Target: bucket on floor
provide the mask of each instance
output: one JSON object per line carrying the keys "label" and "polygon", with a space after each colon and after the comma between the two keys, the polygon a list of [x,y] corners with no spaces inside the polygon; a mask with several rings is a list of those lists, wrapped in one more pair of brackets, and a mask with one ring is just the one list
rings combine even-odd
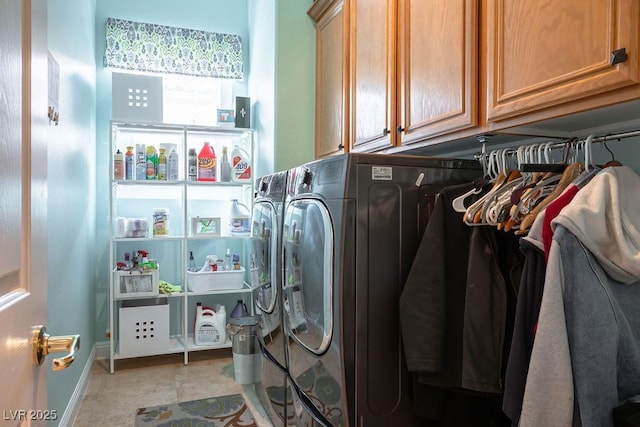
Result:
{"label": "bucket on floor", "polygon": [[231,338],[235,379],[237,383],[242,385],[260,383],[263,377],[263,362],[261,353],[259,349],[257,340],[261,338],[260,316],[257,315],[253,316],[249,316],[230,318],[226,328]]}

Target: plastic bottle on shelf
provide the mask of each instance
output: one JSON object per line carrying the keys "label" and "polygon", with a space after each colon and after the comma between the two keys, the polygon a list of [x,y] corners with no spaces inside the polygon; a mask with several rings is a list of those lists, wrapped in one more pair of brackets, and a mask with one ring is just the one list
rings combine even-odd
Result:
{"label": "plastic bottle on shelf", "polygon": [[145,144],[136,144],[135,161],[135,180],[146,180],[146,149]]}
{"label": "plastic bottle on shelf", "polygon": [[175,148],[172,149],[168,157],[167,168],[167,179],[171,181],[177,181],[179,178],[179,156]]}
{"label": "plastic bottle on shelf", "polygon": [[152,213],[153,221],[153,237],[165,236],[169,235],[169,208],[154,208]]}
{"label": "plastic bottle on shelf", "polygon": [[135,169],[134,155],[133,150],[134,146],[127,146],[127,150],[125,154],[125,179],[130,180],[134,179]]}
{"label": "plastic bottle on shelf", "polygon": [[166,181],[167,179],[167,174],[168,170],[167,165],[167,160],[166,151],[164,148],[160,148],[159,151],[160,153],[158,157],[157,179],[160,180]]}
{"label": "plastic bottle on shelf", "polygon": [[227,271],[231,270],[232,268],[232,260],[231,253],[229,248],[226,249],[226,250],[224,262],[224,270]]}
{"label": "plastic bottle on shelf", "polygon": [[231,165],[229,161],[228,154],[228,150],[225,145],[222,149],[222,159],[220,165],[220,182],[231,182]]}
{"label": "plastic bottle on shelf", "polygon": [[215,152],[213,148],[209,142],[204,142],[204,144],[198,155],[198,164],[197,171],[198,181],[216,181],[216,157]]}
{"label": "plastic bottle on shelf", "polygon": [[251,181],[251,159],[248,153],[238,145],[235,145],[232,151],[232,179],[237,182],[242,182]]}
{"label": "plastic bottle on shelf", "polygon": [[229,232],[233,235],[248,235],[250,231],[250,223],[251,215],[247,206],[236,199],[232,199],[229,214]]}
{"label": "plastic bottle on shelf", "polygon": [[203,307],[199,301],[196,305],[196,315],[194,327],[194,340],[196,345],[218,345],[223,343],[226,339],[226,312],[223,312],[224,316],[224,321],[222,321],[222,316],[211,308],[209,307]]}
{"label": "plastic bottle on shelf", "polygon": [[125,172],[124,157],[121,151],[118,149],[114,155],[113,176],[114,180],[121,180],[125,178]]}
{"label": "plastic bottle on shelf", "polygon": [[188,272],[189,271],[191,272],[195,272],[197,271],[197,267],[196,267],[194,258],[193,253],[193,251],[190,251]]}
{"label": "plastic bottle on shelf", "polygon": [[155,146],[150,145],[146,147],[146,180],[153,180],[157,179],[157,173],[158,159],[157,152]]}
{"label": "plastic bottle on shelf", "polygon": [[196,181],[197,179],[198,162],[196,149],[190,148],[188,154],[188,181]]}

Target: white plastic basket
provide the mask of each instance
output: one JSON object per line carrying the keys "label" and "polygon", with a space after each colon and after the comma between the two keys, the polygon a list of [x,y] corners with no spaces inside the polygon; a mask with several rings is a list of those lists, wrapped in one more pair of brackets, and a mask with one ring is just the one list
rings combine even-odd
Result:
{"label": "white plastic basket", "polygon": [[120,298],[146,296],[155,296],[159,295],[159,266],[158,269],[145,271],[132,271],[114,270],[114,287],[113,285],[114,298]]}
{"label": "white plastic basket", "polygon": [[187,279],[189,290],[192,292],[204,292],[218,290],[227,290],[242,289],[244,285],[244,278],[245,270],[243,266],[239,270],[235,270],[208,272],[193,272],[187,271]]}

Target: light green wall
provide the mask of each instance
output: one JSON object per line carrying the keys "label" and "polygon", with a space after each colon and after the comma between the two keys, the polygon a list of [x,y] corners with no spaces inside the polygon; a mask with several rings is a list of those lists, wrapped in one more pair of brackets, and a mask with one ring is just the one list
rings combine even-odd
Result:
{"label": "light green wall", "polygon": [[250,61],[252,72],[249,78],[249,92],[252,98],[252,107],[255,113],[253,123],[257,136],[259,158],[256,176],[290,168],[314,159],[315,53],[315,27],[306,12],[313,2],[312,0],[249,0],[249,23],[251,54]]}
{"label": "light green wall", "polygon": [[315,29],[312,21],[306,13],[312,4],[313,0],[277,0],[276,29],[275,122],[275,170],[288,169],[314,159],[315,95]]}
{"label": "light green wall", "polygon": [[94,255],[96,251],[95,228],[96,209],[95,204],[95,115],[96,101],[94,19],[96,5],[94,0],[48,0],[48,46],[60,67],[59,126],[50,126],[48,134],[48,235],[48,309],[47,322],[48,332],[53,335],[81,334],[81,347],[73,364],[65,370],[57,372],[50,371],[51,359],[47,358],[48,370],[48,400],[47,409],[56,411],[60,416],[52,425],[58,425],[74,391],[95,341],[94,329],[95,303],[93,286],[96,272]]}

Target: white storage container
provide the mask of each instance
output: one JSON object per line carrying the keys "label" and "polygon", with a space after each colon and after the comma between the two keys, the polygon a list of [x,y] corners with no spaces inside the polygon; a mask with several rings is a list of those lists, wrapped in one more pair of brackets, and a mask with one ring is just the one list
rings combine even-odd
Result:
{"label": "white storage container", "polygon": [[119,355],[125,357],[132,357],[164,352],[170,349],[170,337],[169,326],[170,312],[167,298],[152,298],[127,301],[123,301],[119,311],[119,351]]}
{"label": "white storage container", "polygon": [[114,298],[120,298],[146,296],[155,296],[159,295],[159,266],[158,269],[145,271],[134,271],[114,270],[114,287],[113,285]]}
{"label": "white storage container", "polygon": [[245,270],[243,266],[238,270],[219,271],[203,272],[193,272],[187,271],[187,278],[189,290],[192,292],[204,292],[218,290],[225,290],[242,289],[244,285],[244,278]]}
{"label": "white storage container", "polygon": [[117,121],[134,121],[159,123],[163,123],[163,84],[161,76],[153,76],[125,73],[112,72],[112,120]]}

